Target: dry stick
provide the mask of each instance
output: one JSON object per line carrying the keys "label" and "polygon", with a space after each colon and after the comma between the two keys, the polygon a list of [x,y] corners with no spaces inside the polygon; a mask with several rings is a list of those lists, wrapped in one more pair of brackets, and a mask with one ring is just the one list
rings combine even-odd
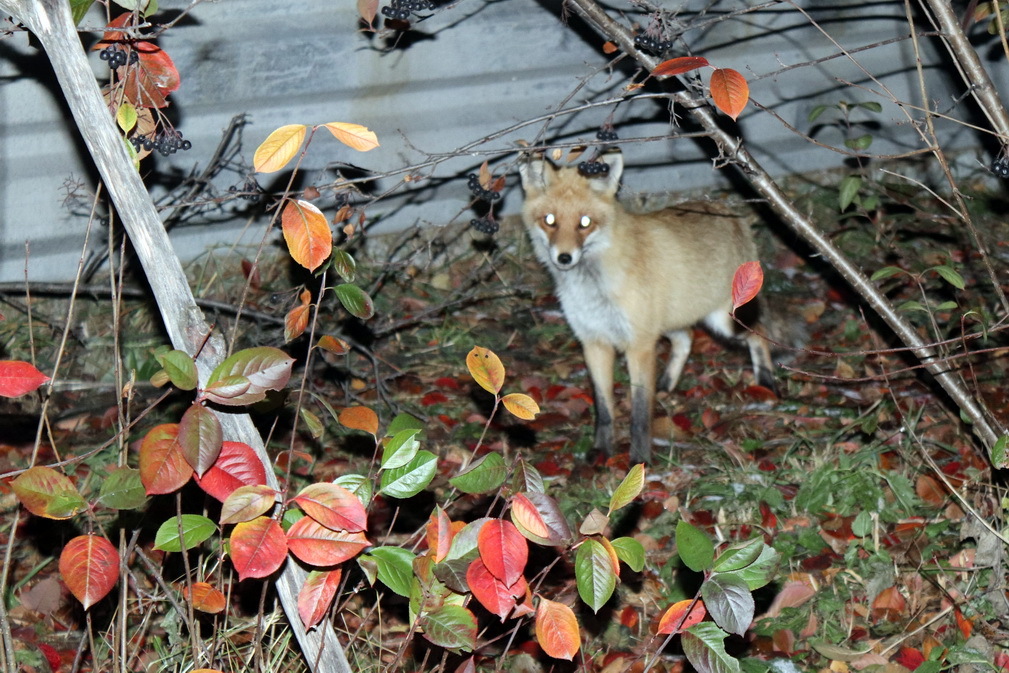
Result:
{"label": "dry stick", "polygon": [[[33,32],[45,49],[81,134],[115,204],[151,285],[166,329],[174,347],[199,357],[196,361],[201,381],[206,381],[211,371],[223,358],[224,344],[219,335],[212,335],[199,350],[210,330],[195,302],[185,275],[148,193],[128,155],[99,89],[77,34],[68,3],[63,0],[0,0],[0,11],[15,16]],[[277,580],[277,589],[290,625],[310,666],[316,662],[316,654],[321,652],[315,672],[350,673],[351,669],[333,629],[326,624],[311,632],[306,631],[298,615],[297,596],[307,574],[296,563],[288,562]],[[278,484],[261,438],[248,415],[224,413],[219,416],[226,437],[249,444],[264,465],[269,487],[277,489]]]}
{"label": "dry stick", "polygon": [[[980,401],[973,397],[958,377],[944,367],[943,361],[937,358],[935,352],[897,312],[870,282],[790,200],[781,190],[772,178],[742,144],[742,140],[722,130],[710,108],[699,103],[685,92],[675,92],[672,96],[673,101],[683,106],[708,133],[722,155],[738,163],[746,178],[764,197],[777,214],[798,235],[828,261],[915,354],[966,417],[972,422],[972,428],[986,446],[991,447],[1005,431],[991,416]],[[657,64],[655,59],[637,50],[627,29],[613,20],[592,0],[567,0],[567,4],[598,32],[617,43],[622,50],[631,54],[651,72]]]}

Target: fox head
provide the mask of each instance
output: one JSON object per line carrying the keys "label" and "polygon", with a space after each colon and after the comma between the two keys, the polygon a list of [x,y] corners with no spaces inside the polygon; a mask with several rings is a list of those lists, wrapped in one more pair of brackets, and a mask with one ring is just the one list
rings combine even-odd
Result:
{"label": "fox head", "polygon": [[611,237],[610,227],[618,210],[616,195],[623,168],[623,162],[621,153],[608,153],[599,158],[610,168],[607,173],[594,177],[584,177],[573,167],[557,168],[543,158],[533,158],[521,165],[519,169],[526,198],[523,210],[523,218],[540,261],[549,267],[560,271],[572,269],[583,260],[606,247]]}

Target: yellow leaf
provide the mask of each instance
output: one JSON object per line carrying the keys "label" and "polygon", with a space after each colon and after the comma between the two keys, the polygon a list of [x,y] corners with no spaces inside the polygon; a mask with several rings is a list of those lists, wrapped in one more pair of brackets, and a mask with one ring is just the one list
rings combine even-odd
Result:
{"label": "yellow leaf", "polygon": [[306,201],[292,200],[287,203],[281,217],[283,234],[291,255],[296,262],[312,272],[328,258],[332,251],[332,232],[324,214],[314,205]]}
{"label": "yellow leaf", "polygon": [[333,135],[337,140],[358,151],[365,152],[378,147],[379,143],[376,134],[364,126],[358,124],[341,122],[332,122],[324,125]]}
{"label": "yellow leaf", "polygon": [[263,173],[269,173],[281,170],[295,155],[301,146],[306,134],[307,126],[299,124],[282,126],[271,133],[255,151],[253,162],[255,171]]}
{"label": "yellow leaf", "polygon": [[735,120],[745,107],[748,101],[749,95],[748,82],[738,71],[727,68],[719,68],[712,73],[709,87],[713,101],[719,110]]}
{"label": "yellow leaf", "polygon": [[495,395],[499,392],[503,384],[505,372],[504,366],[496,354],[485,348],[476,346],[467,354],[466,363],[472,377],[481,387]]}
{"label": "yellow leaf", "polygon": [[502,401],[507,410],[517,417],[523,420],[533,420],[540,410],[535,400],[527,395],[519,393],[512,393],[503,397]]}

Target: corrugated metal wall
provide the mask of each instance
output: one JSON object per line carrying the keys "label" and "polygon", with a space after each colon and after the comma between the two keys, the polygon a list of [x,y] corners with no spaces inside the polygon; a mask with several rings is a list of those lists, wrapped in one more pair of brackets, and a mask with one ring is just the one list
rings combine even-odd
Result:
{"label": "corrugated metal wall", "polygon": [[[378,36],[359,31],[355,2],[223,0],[199,4],[160,42],[177,64],[183,82],[166,113],[193,144],[191,151],[144,162],[143,171],[151,174],[154,194],[164,198],[165,185],[206,168],[225,128],[236,115],[248,114],[241,147],[226,170],[212,177],[216,195],[227,196],[228,187],[242,184],[255,146],[281,124],[344,121],[363,123],[378,133],[382,147],[359,155],[320,133],[304,161],[304,184],[332,182],[340,162],[388,176],[371,187],[378,194],[398,184],[406,167],[416,166],[402,196],[369,206],[368,214],[389,227],[436,226],[468,218],[465,176],[487,158],[504,169],[518,140],[591,140],[602,122],[613,121],[632,169],[626,178],[630,191],[665,191],[729,184],[695,140],[663,137],[686,132],[671,121],[665,101],[643,97],[546,119],[549,114],[620,96],[634,69],[610,68],[599,38],[562,11],[560,2],[525,0],[468,0],[449,5],[405,34]],[[799,133],[811,130],[806,118],[814,105],[850,101],[878,101],[885,107],[878,120],[872,151],[884,154],[923,147],[916,131],[890,96],[920,104],[911,42],[902,2],[804,2],[808,15],[791,5],[688,1],[662,4],[669,22],[693,25],[681,42],[717,65],[739,69],[749,78],[752,98],[775,114],[749,106],[738,124],[752,152],[775,174],[842,167],[845,156],[813,145]],[[93,175],[72,130],[44,57],[20,34],[0,40],[0,281],[24,278],[26,240],[30,244],[29,277],[34,280],[71,278],[84,245],[88,199],[67,200],[68,186],[80,182],[79,197],[93,189]],[[258,243],[263,231],[262,207],[241,201],[207,205],[199,218],[187,218],[172,230],[180,254],[192,259],[210,244]],[[942,112],[964,118],[963,87],[935,43],[926,40],[923,53],[929,98]],[[961,148],[976,145],[978,137],[960,125],[939,122],[944,141]],[[649,23],[637,4],[618,2],[625,22]],[[816,140],[838,146],[842,137],[836,129],[822,128]],[[281,190],[288,175],[261,177],[264,189]],[[171,15],[190,4],[176,0],[163,0],[160,7]],[[517,209],[521,195],[513,188],[504,201],[505,212]],[[102,255],[104,230],[98,226],[89,243]],[[99,26],[102,18],[94,14],[84,25]],[[1004,84],[1004,65],[998,65],[999,84]],[[503,132],[533,118],[541,121]],[[97,74],[104,64],[92,53]],[[858,63],[840,53],[844,47]]]}

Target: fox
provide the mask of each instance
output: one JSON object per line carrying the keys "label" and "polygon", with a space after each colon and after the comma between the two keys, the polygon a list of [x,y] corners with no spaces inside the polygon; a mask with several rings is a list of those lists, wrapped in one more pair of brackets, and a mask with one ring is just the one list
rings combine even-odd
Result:
{"label": "fox", "polygon": [[749,223],[724,206],[710,202],[687,203],[650,213],[632,213],[616,199],[624,166],[623,155],[618,152],[599,156],[609,171],[588,178],[573,167],[557,167],[539,155],[527,155],[518,167],[525,197],[521,214],[536,257],[551,273],[565,319],[581,344],[595,397],[595,449],[609,456],[614,452],[614,366],[617,352],[625,354],[629,376],[631,404],[630,461],[650,463],[658,344],[664,336],[672,345],[661,384],[670,392],[675,388],[691,350],[693,326],[701,324],[714,335],[744,341],[748,347],[756,381],[777,394],[771,353],[759,315],[759,304],[754,300],[736,312],[737,317],[745,314],[748,329],[744,329],[732,318],[731,286],[736,269],[745,262],[758,260]]}

